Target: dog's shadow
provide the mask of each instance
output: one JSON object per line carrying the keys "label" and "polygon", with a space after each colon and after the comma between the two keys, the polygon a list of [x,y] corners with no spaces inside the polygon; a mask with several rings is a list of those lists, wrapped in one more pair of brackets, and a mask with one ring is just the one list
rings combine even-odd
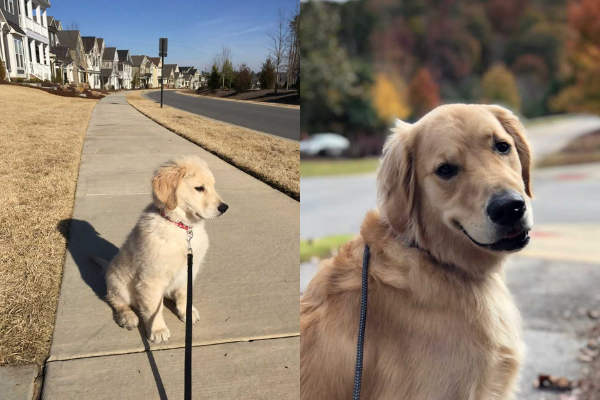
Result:
{"label": "dog's shadow", "polygon": [[[113,244],[102,237],[89,222],[83,220],[73,219],[63,219],[57,224],[57,229],[67,240],[67,249],[71,255],[80,272],[81,277],[86,284],[92,289],[96,296],[104,301],[107,293],[106,282],[101,267],[88,258],[91,255],[95,255],[109,261],[116,255],[119,249]],[[166,392],[152,352],[150,350],[150,345],[146,337],[146,332],[141,322],[138,329],[157,387],[159,394],[161,400],[167,400]]]}

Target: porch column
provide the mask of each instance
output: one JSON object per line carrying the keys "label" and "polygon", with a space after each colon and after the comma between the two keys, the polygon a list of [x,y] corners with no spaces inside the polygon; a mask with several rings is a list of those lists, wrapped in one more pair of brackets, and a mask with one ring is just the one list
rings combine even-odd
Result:
{"label": "porch column", "polygon": [[49,45],[45,45],[46,64],[46,65],[50,65],[50,60]]}
{"label": "porch column", "polygon": [[44,10],[42,16],[42,18],[43,26],[47,28],[48,27],[47,18],[47,14],[46,10]]}
{"label": "porch column", "polygon": [[40,42],[38,46],[39,51],[39,55],[40,59],[38,61],[39,64],[45,64],[45,58],[46,58],[44,54],[43,43]]}
{"label": "porch column", "polygon": [[[31,41],[29,44],[30,51],[31,55],[31,62],[33,63],[37,63],[37,58],[35,50],[35,40],[31,40]],[[29,41],[28,37],[26,40]]]}
{"label": "porch column", "polygon": [[26,6],[28,11],[27,16],[28,14],[29,18],[32,18],[33,13],[32,12],[32,0],[28,0]]}
{"label": "porch column", "polygon": [[36,20],[38,24],[41,24],[41,7],[38,5],[36,8]]}

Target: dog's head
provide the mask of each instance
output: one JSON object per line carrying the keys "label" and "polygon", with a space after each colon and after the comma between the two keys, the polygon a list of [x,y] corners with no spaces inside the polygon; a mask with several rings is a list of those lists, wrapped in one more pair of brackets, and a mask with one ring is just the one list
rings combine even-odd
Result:
{"label": "dog's head", "polygon": [[152,180],[152,185],[155,203],[159,208],[171,210],[178,209],[185,213],[188,219],[192,221],[215,218],[223,214],[229,208],[221,199],[215,188],[215,180],[206,162],[195,155],[174,160],[168,162],[159,169]]}
{"label": "dog's head", "polygon": [[[398,122],[393,134],[385,145],[382,163],[378,174],[379,204],[382,215],[396,232],[424,245],[458,247],[471,252],[501,253],[521,250],[528,242],[533,220],[529,198],[532,197],[530,177],[531,156],[522,125],[510,111],[497,106],[455,104],[438,107],[413,125]],[[446,261],[457,261],[463,258],[455,254],[446,254]],[[440,255],[446,250],[428,249]]]}

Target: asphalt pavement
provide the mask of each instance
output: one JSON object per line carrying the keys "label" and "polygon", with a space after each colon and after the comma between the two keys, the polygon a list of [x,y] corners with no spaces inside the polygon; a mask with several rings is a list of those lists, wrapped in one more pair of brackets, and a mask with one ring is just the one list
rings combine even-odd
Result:
{"label": "asphalt pavement", "polygon": [[[265,105],[250,102],[234,101],[227,101],[205,97],[185,95],[167,89],[164,93],[163,104],[217,120],[288,139],[299,141],[300,137],[300,109],[289,108]],[[160,102],[160,90],[146,93],[146,96],[155,101]]]}

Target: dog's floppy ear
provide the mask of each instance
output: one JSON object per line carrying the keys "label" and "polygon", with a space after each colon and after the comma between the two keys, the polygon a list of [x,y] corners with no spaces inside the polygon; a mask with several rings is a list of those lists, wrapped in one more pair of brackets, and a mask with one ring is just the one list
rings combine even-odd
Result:
{"label": "dog's floppy ear", "polygon": [[177,194],[177,189],[185,174],[185,169],[175,164],[171,164],[162,167],[159,169],[152,180],[152,185],[154,193],[160,202],[161,201],[170,211],[176,208],[178,203]]}
{"label": "dog's floppy ear", "polygon": [[499,106],[491,105],[485,107],[496,117],[506,132],[512,136],[520,160],[522,171],[522,178],[524,182],[526,194],[531,198],[533,197],[531,187],[531,153],[530,148],[525,136],[525,128],[515,115],[511,111]]}
{"label": "dog's floppy ear", "polygon": [[398,120],[384,147],[381,164],[378,173],[378,201],[381,214],[397,233],[405,233],[409,228],[416,211],[416,181],[414,160],[415,156],[415,136],[411,134],[412,125]]}

